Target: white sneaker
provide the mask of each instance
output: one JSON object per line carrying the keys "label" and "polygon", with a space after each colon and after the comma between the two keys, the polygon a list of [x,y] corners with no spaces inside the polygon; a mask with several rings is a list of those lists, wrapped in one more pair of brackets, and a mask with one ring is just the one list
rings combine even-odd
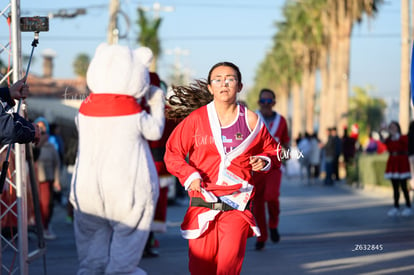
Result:
{"label": "white sneaker", "polygon": [[49,240],[53,240],[57,238],[55,234],[50,230],[44,230],[43,235],[44,239]]}
{"label": "white sneaker", "polygon": [[394,207],[395,208],[390,209],[387,214],[389,215],[387,216],[395,217],[393,216],[398,216],[400,213],[398,208]]}
{"label": "white sneaker", "polygon": [[413,213],[412,214],[412,209],[410,207],[406,207],[401,213],[401,215],[407,217],[407,216],[411,216]]}

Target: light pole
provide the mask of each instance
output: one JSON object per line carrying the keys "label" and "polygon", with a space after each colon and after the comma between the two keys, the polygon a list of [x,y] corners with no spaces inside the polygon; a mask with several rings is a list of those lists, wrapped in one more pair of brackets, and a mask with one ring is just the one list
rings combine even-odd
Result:
{"label": "light pole", "polygon": [[174,59],[173,70],[174,70],[173,77],[173,82],[177,84],[182,84],[182,82],[186,82],[188,77],[188,69],[187,71],[183,70],[183,67],[181,61],[181,57],[183,56],[187,56],[191,53],[188,49],[184,49],[177,47],[175,49],[171,50],[167,50],[167,54],[170,55],[174,55]]}
{"label": "light pole", "polygon": [[119,10],[119,0],[110,0],[109,13],[109,23],[107,33],[107,40],[108,44],[117,44],[118,42],[118,35],[119,31],[117,27],[117,14]]}

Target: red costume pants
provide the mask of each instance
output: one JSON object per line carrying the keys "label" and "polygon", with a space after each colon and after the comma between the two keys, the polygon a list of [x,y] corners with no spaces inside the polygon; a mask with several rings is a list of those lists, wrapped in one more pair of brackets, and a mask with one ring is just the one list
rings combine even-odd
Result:
{"label": "red costume pants", "polygon": [[[280,189],[282,172],[278,169],[265,174],[266,173],[254,173],[254,180],[256,189],[255,194],[253,200],[253,214],[256,220],[256,222],[261,232],[261,236],[257,238],[257,242],[265,242],[268,238],[268,227],[273,229],[277,228],[279,223],[280,205],[279,199],[280,193]],[[268,225],[267,227],[266,214],[266,210],[265,205],[267,201],[268,219],[269,217]]]}
{"label": "red costume pants", "polygon": [[165,223],[166,221],[167,214],[168,200],[168,196],[169,186],[160,188],[159,195],[158,199],[154,216],[154,220],[157,221]]}
{"label": "red costume pants", "polygon": [[191,274],[196,275],[235,275],[240,274],[245,254],[247,240],[250,226],[237,210],[221,212],[216,218],[215,221],[211,222],[208,229],[203,235],[196,239],[189,239],[189,269]]}
{"label": "red costume pants", "polygon": [[39,182],[39,200],[41,216],[44,229],[47,230],[52,217],[54,205],[53,188],[53,182],[51,181],[47,181],[43,182]]}

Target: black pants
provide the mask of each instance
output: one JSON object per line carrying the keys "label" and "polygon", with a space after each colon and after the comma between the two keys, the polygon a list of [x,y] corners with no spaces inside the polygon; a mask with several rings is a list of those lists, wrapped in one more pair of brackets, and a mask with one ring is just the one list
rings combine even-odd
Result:
{"label": "black pants", "polygon": [[401,191],[402,189],[406,204],[407,207],[411,207],[409,193],[407,185],[407,181],[404,179],[392,179],[391,181],[393,188],[394,206],[397,208],[399,208],[399,201],[400,193],[399,189],[401,188]]}
{"label": "black pants", "polygon": [[332,174],[335,181],[336,181],[340,180],[339,173],[339,158],[337,157],[335,157],[332,164],[333,164],[332,170]]}

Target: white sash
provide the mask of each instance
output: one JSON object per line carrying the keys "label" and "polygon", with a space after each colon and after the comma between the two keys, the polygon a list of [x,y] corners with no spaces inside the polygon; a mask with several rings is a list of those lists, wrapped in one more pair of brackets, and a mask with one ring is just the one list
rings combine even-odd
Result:
{"label": "white sash", "polygon": [[276,112],[275,112],[276,114],[274,120],[273,120],[271,129],[269,129],[269,125],[267,125],[266,121],[263,116],[259,110],[256,111],[256,112],[258,115],[264,122],[271,135],[272,135],[277,142],[279,142],[279,138],[275,136],[276,133],[280,124],[281,119],[281,115]]}
{"label": "white sash", "polygon": [[[241,211],[244,211],[246,205],[249,200],[253,185],[231,173],[227,168],[235,158],[242,154],[255,139],[263,126],[263,121],[259,116],[256,126],[246,139],[238,146],[228,153],[225,153],[221,135],[221,128],[215,107],[213,101],[207,105],[207,109],[209,121],[216,147],[221,157],[218,179],[216,184],[219,185],[227,184],[225,185],[242,184],[242,188],[230,195],[219,197],[222,201]],[[247,109],[246,114],[247,116]]]}

